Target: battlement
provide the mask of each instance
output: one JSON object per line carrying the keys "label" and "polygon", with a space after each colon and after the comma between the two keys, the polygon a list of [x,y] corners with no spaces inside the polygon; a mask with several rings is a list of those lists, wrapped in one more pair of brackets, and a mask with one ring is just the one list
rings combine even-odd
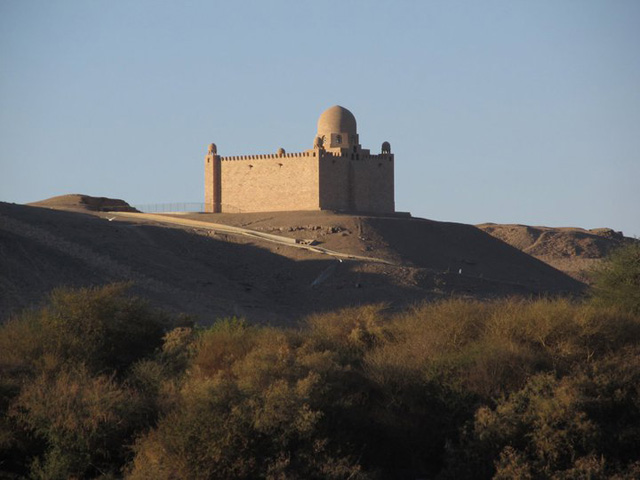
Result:
{"label": "battlement", "polygon": [[221,161],[227,161],[250,160],[262,160],[284,158],[299,158],[316,157],[316,151],[305,151],[303,152],[288,153],[278,154],[279,153],[273,154],[245,155],[233,156],[220,156]]}
{"label": "battlement", "polygon": [[324,151],[322,157],[333,157],[334,160],[339,159],[349,160],[364,161],[380,161],[382,160],[393,161],[394,155],[389,153],[373,154],[369,153],[368,151],[364,152],[351,152],[353,153],[340,152]]}
{"label": "battlement", "polygon": [[321,153],[320,157],[326,157],[343,158],[346,160],[380,160],[382,159],[392,161],[395,156],[390,153],[372,154],[367,151],[354,152],[350,153],[321,150],[308,150],[308,151],[289,153],[277,154],[279,153],[271,154],[243,155],[233,156],[220,156],[220,161],[234,161],[257,160],[265,160],[283,158],[312,158],[317,156],[317,152]]}

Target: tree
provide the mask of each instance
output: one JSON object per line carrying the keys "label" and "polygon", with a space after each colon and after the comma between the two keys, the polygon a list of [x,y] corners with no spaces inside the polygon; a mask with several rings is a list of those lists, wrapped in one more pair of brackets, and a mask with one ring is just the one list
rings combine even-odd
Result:
{"label": "tree", "polygon": [[640,313],[640,241],[633,241],[611,252],[604,264],[593,272],[594,283],[592,289],[592,297],[595,303],[606,306],[618,306],[636,313]]}

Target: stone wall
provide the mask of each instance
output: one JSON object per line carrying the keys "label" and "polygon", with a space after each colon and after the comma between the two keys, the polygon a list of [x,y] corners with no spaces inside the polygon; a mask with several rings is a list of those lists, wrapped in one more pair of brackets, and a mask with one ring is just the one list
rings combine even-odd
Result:
{"label": "stone wall", "polygon": [[222,157],[221,166],[221,204],[223,212],[249,212],[315,210],[320,209],[319,196],[319,178],[318,157],[311,152],[302,152],[297,154],[273,155],[261,155],[234,157]]}
{"label": "stone wall", "polygon": [[320,176],[319,180],[320,192],[320,208],[328,210],[349,210],[349,161],[348,157],[342,156],[322,155],[320,162]]}
{"label": "stone wall", "polygon": [[329,153],[321,157],[320,168],[320,204],[322,209],[379,213],[391,213],[395,211],[394,198],[394,159],[392,154],[372,155],[360,155],[352,160],[351,154],[340,156],[334,156]]}
{"label": "stone wall", "polygon": [[379,155],[373,155],[360,160],[352,161],[355,193],[354,192],[355,206],[355,210],[363,212],[390,213],[395,212],[394,191],[394,163],[392,154],[383,154]]}
{"label": "stone wall", "polygon": [[329,210],[380,213],[391,213],[395,211],[394,198],[394,154],[372,155],[366,150],[355,153],[309,150],[304,152],[279,155],[275,154],[221,157],[209,154],[205,159],[205,211],[230,213],[308,210]]}

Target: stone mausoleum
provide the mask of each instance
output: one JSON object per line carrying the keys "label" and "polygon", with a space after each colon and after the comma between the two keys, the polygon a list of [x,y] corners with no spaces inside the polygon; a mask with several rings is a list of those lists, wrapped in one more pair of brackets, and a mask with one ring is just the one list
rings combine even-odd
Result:
{"label": "stone mausoleum", "polygon": [[332,106],[319,117],[313,149],[288,154],[281,148],[274,154],[231,156],[219,156],[215,144],[211,144],[205,159],[205,212],[254,212],[312,210],[325,210],[370,213],[391,213],[395,212],[394,197],[394,158],[388,142],[382,142],[381,154],[374,154],[360,146],[355,116],[343,106]]}

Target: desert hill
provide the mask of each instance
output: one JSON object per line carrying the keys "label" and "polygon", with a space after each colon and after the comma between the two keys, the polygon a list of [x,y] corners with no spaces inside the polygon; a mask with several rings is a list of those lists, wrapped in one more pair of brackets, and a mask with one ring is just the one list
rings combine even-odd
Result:
{"label": "desert hill", "polygon": [[30,206],[37,206],[62,210],[79,211],[104,211],[136,212],[138,211],[123,200],[103,197],[95,197],[83,194],[67,194],[49,198],[45,200],[29,203]]}
{"label": "desert hill", "polygon": [[[585,285],[471,225],[442,222],[414,218],[357,216],[322,212],[292,212],[261,214],[221,214],[159,215],[101,211],[89,200],[78,198],[75,206],[38,202],[39,207],[0,203],[0,318],[41,300],[46,291],[60,285],[81,286],[117,281],[132,281],[134,292],[163,307],[178,312],[194,313],[206,324],[221,316],[238,315],[255,322],[288,322],[309,313],[374,302],[387,302],[393,307],[403,307],[422,300],[460,295],[482,298],[516,294],[580,294]],[[231,233],[228,228],[238,228],[253,235]]]}
{"label": "desert hill", "polygon": [[499,224],[487,223],[476,226],[484,231],[530,255],[535,257],[544,262],[582,282],[590,282],[588,272],[599,264],[604,257],[613,249],[633,239],[624,237],[622,233],[608,228],[599,228],[589,230],[571,227],[559,228],[513,224]]}

